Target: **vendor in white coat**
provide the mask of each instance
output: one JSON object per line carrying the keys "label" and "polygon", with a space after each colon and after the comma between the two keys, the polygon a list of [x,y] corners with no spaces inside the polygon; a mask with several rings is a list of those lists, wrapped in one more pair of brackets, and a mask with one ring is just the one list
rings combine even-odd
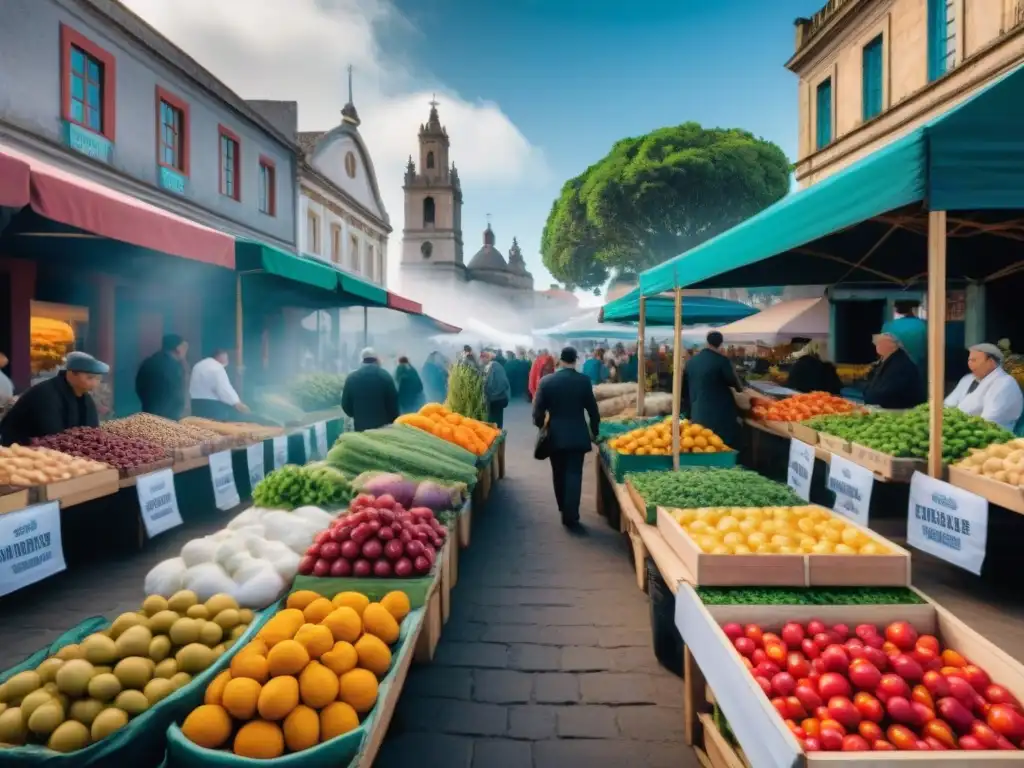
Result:
{"label": "vendor in white coat", "polygon": [[979,416],[1012,432],[1024,409],[1024,396],[1017,381],[1002,369],[1003,353],[995,344],[983,343],[969,347],[968,366],[971,372],[964,376],[945,401],[946,407],[956,407],[968,415]]}

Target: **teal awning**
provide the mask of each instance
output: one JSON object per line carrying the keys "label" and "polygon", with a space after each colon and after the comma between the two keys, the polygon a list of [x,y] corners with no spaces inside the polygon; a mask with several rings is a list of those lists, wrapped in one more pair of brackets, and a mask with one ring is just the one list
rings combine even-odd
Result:
{"label": "teal awning", "polygon": [[[927,210],[989,212],[961,216],[950,228],[976,235],[1010,209],[1024,209],[1024,71],[1020,65],[945,114],[818,183],[790,195],[741,224],[675,258],[640,274],[642,294],[650,297],[675,287],[719,287],[882,282],[908,284],[923,278],[927,245],[922,233],[922,218]],[[1015,253],[997,238],[985,238],[985,261],[978,260],[978,237],[957,242],[953,234],[947,247],[950,279],[981,279],[1013,263]]]}
{"label": "teal awning", "polygon": [[[723,324],[728,323],[756,314],[757,310],[743,303],[714,297],[698,296],[683,296],[682,318],[685,325]],[[607,304],[602,308],[599,318],[599,322],[638,322],[639,316],[640,288],[635,288],[630,292]],[[646,300],[645,313],[645,323],[650,326],[673,326],[675,322],[674,296],[651,296]]]}
{"label": "teal awning", "polygon": [[[364,299],[367,306],[385,306],[387,302],[387,290],[363,278],[348,272],[331,263],[323,261],[314,256],[307,254],[302,254],[303,260],[314,262],[326,268],[336,275],[337,285],[342,292],[359,299]],[[362,301],[351,302],[357,305],[363,305]]]}

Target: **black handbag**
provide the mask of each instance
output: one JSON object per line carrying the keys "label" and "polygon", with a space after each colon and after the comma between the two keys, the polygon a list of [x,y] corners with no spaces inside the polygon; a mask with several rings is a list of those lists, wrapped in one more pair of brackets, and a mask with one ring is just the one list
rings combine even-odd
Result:
{"label": "black handbag", "polygon": [[549,459],[551,454],[549,428],[549,422],[550,418],[549,416],[545,418],[544,424],[538,432],[535,444],[534,455],[534,459],[543,461]]}

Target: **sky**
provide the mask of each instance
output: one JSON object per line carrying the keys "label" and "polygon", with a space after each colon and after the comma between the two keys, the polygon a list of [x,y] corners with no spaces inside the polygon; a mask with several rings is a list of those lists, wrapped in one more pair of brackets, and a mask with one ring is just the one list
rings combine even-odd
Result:
{"label": "sky", "polygon": [[[354,67],[354,99],[394,231],[389,242],[388,285],[398,288],[403,218],[402,180],[408,155],[417,156],[417,133],[435,93],[464,189],[463,232],[467,262],[480,246],[488,214],[503,254],[516,236],[539,290],[553,282],[540,260],[540,237],[547,215],[563,183],[603,157],[616,140],[692,120],[708,127],[739,127],[779,144],[791,160],[795,158],[797,121],[796,77],[783,66],[794,50],[793,19],[817,12],[825,0],[643,0],[637,3],[615,0],[249,0],[124,0],[126,4],[244,98],[298,100],[300,130],[328,130],[338,124],[347,93],[346,66]],[[584,306],[601,303],[593,295],[579,294]]]}

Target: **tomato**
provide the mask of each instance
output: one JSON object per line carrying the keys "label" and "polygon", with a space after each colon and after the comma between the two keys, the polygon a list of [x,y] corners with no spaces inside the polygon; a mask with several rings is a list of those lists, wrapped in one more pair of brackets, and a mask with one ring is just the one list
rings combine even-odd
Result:
{"label": "tomato", "polygon": [[930,737],[941,743],[945,747],[949,749],[957,749],[957,740],[951,727],[945,721],[938,719],[934,719],[924,724],[922,732],[925,737]]}
{"label": "tomato", "polygon": [[888,728],[887,733],[888,741],[894,745],[898,750],[905,751],[914,751],[918,749],[916,736],[908,727],[901,725],[893,725]]}

